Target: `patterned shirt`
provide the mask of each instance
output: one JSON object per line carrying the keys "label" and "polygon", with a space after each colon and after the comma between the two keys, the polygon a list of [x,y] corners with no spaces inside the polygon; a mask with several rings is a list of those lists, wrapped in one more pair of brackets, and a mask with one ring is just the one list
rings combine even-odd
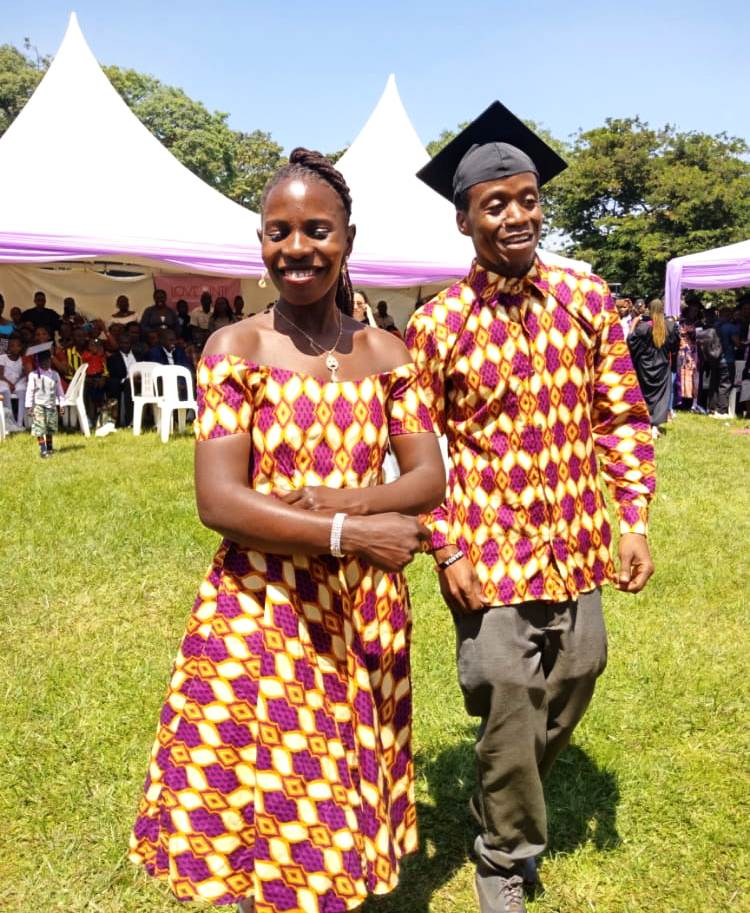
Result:
{"label": "patterned shirt", "polygon": [[600,278],[546,266],[537,259],[527,277],[513,281],[487,271],[475,261],[468,276],[434,298],[413,315],[406,336],[438,432],[447,434],[450,464],[446,500],[426,520],[433,532],[432,548],[456,543],[475,566],[485,596],[492,604],[514,604],[534,599],[562,602],[616,577],[610,547],[611,537],[596,459],[618,507],[621,532],[647,533],[648,504],[655,487],[654,455],[648,415],[608,287]]}

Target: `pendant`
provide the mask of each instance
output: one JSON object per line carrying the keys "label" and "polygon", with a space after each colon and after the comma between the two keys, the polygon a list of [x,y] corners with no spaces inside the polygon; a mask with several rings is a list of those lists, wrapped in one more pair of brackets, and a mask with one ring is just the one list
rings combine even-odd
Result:
{"label": "pendant", "polygon": [[331,351],[327,355],[325,364],[327,369],[331,372],[331,381],[337,381],[338,379],[336,372],[337,372],[339,367],[339,363],[337,359]]}

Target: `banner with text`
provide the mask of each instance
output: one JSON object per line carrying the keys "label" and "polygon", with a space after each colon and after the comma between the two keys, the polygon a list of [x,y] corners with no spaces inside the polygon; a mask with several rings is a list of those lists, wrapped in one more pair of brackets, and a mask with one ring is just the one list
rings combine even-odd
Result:
{"label": "banner with text", "polygon": [[166,292],[169,305],[174,308],[178,300],[183,299],[187,301],[190,311],[199,306],[201,296],[206,290],[211,294],[213,303],[218,296],[227,298],[231,307],[236,296],[241,295],[241,282],[239,278],[233,277],[227,277],[180,275],[168,275],[154,276],[154,286]]}

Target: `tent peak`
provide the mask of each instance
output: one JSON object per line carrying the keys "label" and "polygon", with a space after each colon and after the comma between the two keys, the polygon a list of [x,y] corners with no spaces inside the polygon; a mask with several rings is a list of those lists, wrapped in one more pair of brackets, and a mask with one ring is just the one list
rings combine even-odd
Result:
{"label": "tent peak", "polygon": [[71,11],[69,17],[67,26],[58,52],[69,42],[81,42],[88,47],[80,25],[76,11]]}

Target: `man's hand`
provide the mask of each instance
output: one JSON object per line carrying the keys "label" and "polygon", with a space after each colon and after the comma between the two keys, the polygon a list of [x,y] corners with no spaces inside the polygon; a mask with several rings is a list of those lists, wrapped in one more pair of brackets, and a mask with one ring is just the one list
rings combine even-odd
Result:
{"label": "man's hand", "polygon": [[[483,595],[480,582],[473,566],[466,556],[443,570],[438,568],[440,590],[445,601],[452,611],[464,614],[484,609],[489,604]],[[457,551],[453,546],[435,551],[434,557],[438,563],[444,560]]]}
{"label": "man's hand", "polygon": [[633,593],[640,592],[654,572],[654,567],[646,537],[640,534],[628,533],[621,536],[619,544],[619,552],[620,568],[618,576],[618,589],[624,592]]}

